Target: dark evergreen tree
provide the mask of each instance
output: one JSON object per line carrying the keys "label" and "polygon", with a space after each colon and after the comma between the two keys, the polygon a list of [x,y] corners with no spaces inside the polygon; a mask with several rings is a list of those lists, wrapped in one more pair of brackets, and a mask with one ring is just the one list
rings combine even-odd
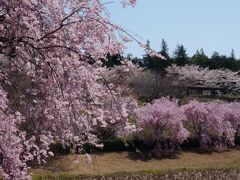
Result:
{"label": "dark evergreen tree", "polygon": [[220,54],[216,51],[215,50],[212,54],[211,59],[220,59]]}
{"label": "dark evergreen tree", "polygon": [[[143,61],[142,59],[143,65],[144,66],[150,69],[152,68],[152,60],[150,55],[146,53],[146,54],[143,55]],[[150,49],[150,42],[148,39],[147,42],[145,46],[145,52],[148,52]]]}
{"label": "dark evergreen tree", "polygon": [[230,58],[233,60],[236,60],[234,49],[232,49],[231,52]]}
{"label": "dark evergreen tree", "polygon": [[160,50],[161,55],[162,55],[168,60],[170,60],[170,57],[168,52],[169,50],[167,43],[164,39],[162,39],[161,46],[161,52]]}
{"label": "dark evergreen tree", "polygon": [[[163,59],[162,59],[159,57],[153,56],[148,55],[150,54],[145,54],[143,57],[143,62],[144,66],[153,71],[164,73],[165,73],[165,68],[169,65],[171,64],[169,59],[167,43],[164,40],[164,44],[162,41],[162,48],[160,52],[160,53],[167,58],[167,60]],[[150,48],[150,41],[147,41],[146,47],[146,51],[147,53]]]}
{"label": "dark evergreen tree", "polygon": [[220,55],[220,54],[216,52],[215,51],[211,57],[209,64],[209,68],[212,69],[229,69],[234,71],[238,71],[239,69],[239,64],[236,60],[235,58],[234,51],[232,51],[230,57],[229,57],[225,55]]}
{"label": "dark evergreen tree", "polygon": [[185,48],[182,44],[180,45],[178,44],[175,51],[174,52],[174,59],[175,63],[179,66],[183,66],[189,62],[189,59]]}
{"label": "dark evergreen tree", "polygon": [[197,50],[197,52],[192,56],[191,60],[191,64],[200,65],[198,66],[204,67],[208,67],[209,65],[209,59],[207,55],[206,56],[203,50],[204,49],[199,50],[201,51]]}

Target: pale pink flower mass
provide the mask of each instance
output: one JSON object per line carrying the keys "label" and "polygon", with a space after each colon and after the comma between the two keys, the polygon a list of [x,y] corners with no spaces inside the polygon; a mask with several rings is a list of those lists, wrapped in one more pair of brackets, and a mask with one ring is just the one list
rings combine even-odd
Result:
{"label": "pale pink flower mass", "polygon": [[[43,0],[28,0],[16,1],[2,0],[0,4],[0,61],[1,65],[0,74],[0,80],[3,86],[0,91],[0,153],[3,161],[0,165],[5,179],[23,179],[30,178],[27,172],[28,167],[26,162],[33,160],[43,164],[46,157],[55,155],[48,149],[51,143],[61,143],[65,145],[72,145],[80,149],[85,142],[101,147],[96,131],[96,127],[108,128],[114,122],[112,129],[117,135],[121,135],[123,131],[129,131],[132,127],[127,121],[129,110],[127,100],[118,98],[118,91],[105,83],[98,65],[94,66],[90,65],[109,54],[122,53],[124,46],[121,42],[128,40],[125,33],[109,21],[109,17],[105,12],[105,4],[97,0]],[[122,2],[124,6],[129,5],[134,6],[136,1],[131,0]],[[5,89],[10,96],[6,97]],[[118,32],[123,34],[117,37]],[[14,104],[16,96],[18,101]],[[117,104],[119,99],[121,103]]]}

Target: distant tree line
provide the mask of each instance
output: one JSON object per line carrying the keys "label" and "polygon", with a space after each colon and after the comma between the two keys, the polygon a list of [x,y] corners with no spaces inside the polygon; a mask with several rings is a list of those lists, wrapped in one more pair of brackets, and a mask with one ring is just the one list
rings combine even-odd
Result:
{"label": "distant tree line", "polygon": [[[203,49],[197,50],[195,54],[193,56],[189,56],[186,49],[183,44],[178,44],[172,55],[169,54],[169,49],[167,43],[164,39],[162,39],[161,46],[161,48],[159,52],[160,53],[166,58],[166,60],[156,57],[151,56],[148,54],[144,54],[142,58],[136,58],[138,57],[133,58],[130,54],[127,58],[133,62],[134,63],[138,64],[143,67],[145,67],[153,71],[164,73],[166,67],[172,64],[176,64],[179,66],[183,66],[187,64],[192,64],[197,65],[204,68],[208,67],[210,69],[229,69],[233,71],[239,71],[240,69],[240,60],[235,57],[235,54],[233,48],[230,55],[222,55],[217,52],[213,52],[213,53],[210,57],[205,54]],[[108,61],[104,61],[104,65],[111,67],[121,64],[120,62],[123,58],[123,56],[118,54],[119,55],[114,55],[112,56],[108,55],[107,57]],[[146,49],[151,47],[150,46],[150,41],[147,41],[146,45]]]}

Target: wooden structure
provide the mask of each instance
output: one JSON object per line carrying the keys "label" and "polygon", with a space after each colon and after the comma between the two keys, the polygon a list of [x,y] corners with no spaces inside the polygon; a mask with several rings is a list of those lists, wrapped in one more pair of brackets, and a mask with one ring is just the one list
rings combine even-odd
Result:
{"label": "wooden structure", "polygon": [[203,95],[204,90],[205,91],[209,92],[210,95],[214,96],[218,94],[217,91],[221,92],[222,94],[226,94],[227,92],[227,88],[216,87],[212,87],[196,86],[188,86],[186,90],[187,90],[187,95],[190,95],[193,90],[195,93]]}

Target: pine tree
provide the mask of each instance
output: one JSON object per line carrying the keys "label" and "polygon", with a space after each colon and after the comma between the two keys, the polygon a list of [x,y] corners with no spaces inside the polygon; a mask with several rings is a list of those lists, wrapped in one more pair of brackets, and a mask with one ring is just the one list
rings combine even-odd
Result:
{"label": "pine tree", "polygon": [[170,60],[170,57],[168,51],[169,49],[167,43],[164,39],[162,39],[161,46],[161,52],[160,50],[161,55],[162,55],[168,60]]}
{"label": "pine tree", "polygon": [[206,56],[203,50],[202,48],[200,51],[198,49],[191,59],[191,63],[197,65],[204,67],[208,67],[209,63],[209,59],[208,56]]}
{"label": "pine tree", "polygon": [[235,53],[233,48],[231,51],[231,53],[230,58],[234,60],[236,59]]}
{"label": "pine tree", "polygon": [[[165,60],[160,58],[156,56],[150,56],[149,54],[145,54],[143,57],[143,60],[144,66],[153,71],[159,72],[163,72],[164,74],[164,70],[169,64],[170,66],[170,62],[169,59]],[[163,54],[161,54],[167,58],[168,56],[169,58],[168,51],[168,50],[166,42],[164,40],[164,44],[162,44],[162,48]],[[146,52],[147,52],[149,48],[150,50],[150,42],[148,39],[146,46]]]}
{"label": "pine tree", "polygon": [[174,60],[178,66],[183,66],[188,63],[189,60],[188,55],[185,48],[182,44],[180,45],[178,44],[175,51],[174,52]]}

